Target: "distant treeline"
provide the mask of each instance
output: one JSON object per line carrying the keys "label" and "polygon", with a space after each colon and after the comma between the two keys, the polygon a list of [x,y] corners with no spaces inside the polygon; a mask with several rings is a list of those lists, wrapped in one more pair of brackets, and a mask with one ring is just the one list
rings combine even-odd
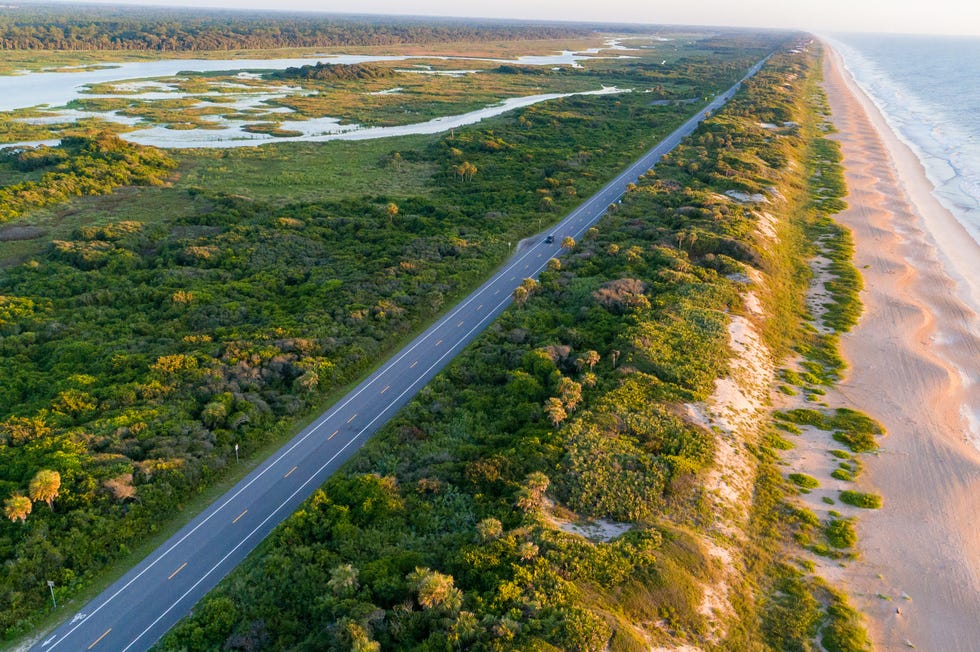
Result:
{"label": "distant treeline", "polygon": [[484,22],[438,19],[412,19],[353,17],[300,14],[209,11],[206,15],[186,10],[92,8],[36,5],[0,10],[0,50],[139,50],[180,51],[378,45],[484,40],[511,40],[565,38],[590,33],[590,29],[581,25],[521,24],[504,21]]}

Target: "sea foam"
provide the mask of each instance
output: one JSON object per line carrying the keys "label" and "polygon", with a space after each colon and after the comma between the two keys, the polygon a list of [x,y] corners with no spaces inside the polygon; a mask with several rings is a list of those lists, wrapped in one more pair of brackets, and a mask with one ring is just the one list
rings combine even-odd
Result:
{"label": "sea foam", "polygon": [[974,239],[980,244],[980,38],[877,35],[839,35],[829,40],[841,54],[849,72],[877,106],[897,136],[906,143],[922,163],[937,198],[965,228]]}

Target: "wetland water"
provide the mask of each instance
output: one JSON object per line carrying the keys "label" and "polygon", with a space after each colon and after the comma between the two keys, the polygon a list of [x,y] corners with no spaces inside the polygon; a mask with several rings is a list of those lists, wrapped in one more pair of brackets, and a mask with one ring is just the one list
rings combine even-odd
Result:
{"label": "wetland water", "polygon": [[[251,71],[272,71],[316,63],[345,64],[411,60],[474,61],[538,66],[579,65],[579,61],[593,58],[604,48],[594,48],[583,52],[566,51],[550,56],[524,56],[513,59],[460,58],[443,56],[325,55],[284,59],[176,59],[99,65],[74,71],[29,72],[25,74],[0,77],[0,112],[35,107],[44,112],[44,117],[24,118],[25,122],[66,122],[89,117],[144,128],[122,134],[122,138],[141,144],[165,148],[222,148],[294,141],[357,140],[412,134],[432,134],[476,122],[514,109],[573,94],[549,93],[513,98],[467,113],[440,117],[415,124],[386,127],[365,127],[354,124],[341,125],[338,117],[286,120],[289,110],[270,106],[265,101],[304,90],[300,88],[282,87],[265,92],[245,87],[240,95],[222,93],[223,98],[235,100],[240,108],[266,114],[278,112],[284,117],[279,127],[296,134],[284,137],[246,131],[244,126],[264,121],[260,118],[237,120],[207,116],[208,128],[170,129],[111,111],[81,111],[65,106],[74,100],[115,97],[144,100],[207,97],[215,93],[181,93],[164,81],[188,73],[226,72],[230,75],[255,78]],[[96,94],[89,91],[91,85],[113,83],[125,94]],[[0,142],[0,147],[51,144],[58,141],[31,141],[27,142]],[[607,94],[621,91],[605,87],[584,94]],[[464,74],[472,71],[418,71],[431,73]],[[623,50],[617,42],[610,41],[607,49]]]}

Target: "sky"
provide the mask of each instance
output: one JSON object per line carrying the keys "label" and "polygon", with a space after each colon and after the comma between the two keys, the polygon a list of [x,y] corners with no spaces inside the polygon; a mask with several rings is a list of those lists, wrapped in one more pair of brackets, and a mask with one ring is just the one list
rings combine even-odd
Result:
{"label": "sky", "polygon": [[353,3],[348,0],[124,0],[81,0],[87,2],[151,5],[318,11],[340,13],[359,13],[569,20],[665,24],[718,25],[795,28],[819,32],[838,31],[980,35],[980,0],[605,0],[468,0],[359,0]]}

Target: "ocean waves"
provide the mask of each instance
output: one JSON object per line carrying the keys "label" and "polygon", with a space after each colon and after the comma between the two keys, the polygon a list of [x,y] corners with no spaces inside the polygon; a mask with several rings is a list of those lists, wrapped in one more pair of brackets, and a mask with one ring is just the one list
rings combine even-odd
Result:
{"label": "ocean waves", "polygon": [[922,163],[937,198],[966,229],[975,240],[980,244],[980,38],[922,37],[879,35],[846,35],[831,39],[853,77],[875,103],[897,136],[909,146]]}

